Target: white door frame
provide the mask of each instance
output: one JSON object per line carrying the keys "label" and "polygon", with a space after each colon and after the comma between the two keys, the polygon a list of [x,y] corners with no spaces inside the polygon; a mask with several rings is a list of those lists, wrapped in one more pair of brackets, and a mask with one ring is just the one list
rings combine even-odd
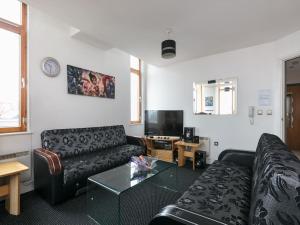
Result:
{"label": "white door frame", "polygon": [[300,57],[300,52],[297,52],[297,53],[289,55],[280,59],[281,71],[281,138],[285,143],[286,141],[286,131],[285,116],[285,112],[286,88],[286,82],[285,65],[286,61],[299,57]]}

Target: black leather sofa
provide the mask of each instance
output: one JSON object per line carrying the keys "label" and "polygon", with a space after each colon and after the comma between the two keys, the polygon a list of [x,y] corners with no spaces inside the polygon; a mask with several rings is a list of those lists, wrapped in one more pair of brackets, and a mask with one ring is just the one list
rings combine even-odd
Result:
{"label": "black leather sofa", "polygon": [[88,177],[101,172],[123,164],[128,162],[131,156],[136,156],[146,154],[146,147],[143,140],[139,138],[130,136],[126,136],[124,128],[121,124],[117,126],[97,127],[90,128],[64,129],[49,130],[43,131],[41,135],[42,143],[42,149],[36,149],[34,152],[34,183],[35,191],[41,194],[49,203],[54,204],[58,203],[74,195],[82,190],[86,187]]}
{"label": "black leather sofa", "polygon": [[151,221],[150,225],[193,225],[197,224],[204,225],[218,225],[222,224],[239,225],[300,225],[300,161],[294,154],[289,151],[287,147],[279,138],[274,135],[268,134],[263,134],[260,139],[257,147],[256,152],[233,150],[226,150],[220,154],[219,159],[209,166],[189,188],[177,201],[174,205],[170,205],[166,207],[157,215]]}

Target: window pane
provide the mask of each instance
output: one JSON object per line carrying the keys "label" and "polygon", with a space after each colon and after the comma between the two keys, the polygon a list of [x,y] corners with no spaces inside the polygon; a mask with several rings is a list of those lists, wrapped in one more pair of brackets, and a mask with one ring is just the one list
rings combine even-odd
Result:
{"label": "window pane", "polygon": [[133,56],[130,56],[130,67],[133,69],[139,70],[140,69],[139,66],[139,59]]}
{"label": "window pane", "polygon": [[17,24],[21,24],[21,2],[17,0],[0,0],[0,18],[13,22]]}
{"label": "window pane", "polygon": [[0,127],[18,127],[20,123],[19,115],[20,109],[20,104],[19,106],[20,98],[20,35],[1,29],[0,30],[0,63],[1,61],[0,68]]}
{"label": "window pane", "polygon": [[134,73],[131,73],[131,121],[139,121],[140,117],[139,119],[139,76]]}

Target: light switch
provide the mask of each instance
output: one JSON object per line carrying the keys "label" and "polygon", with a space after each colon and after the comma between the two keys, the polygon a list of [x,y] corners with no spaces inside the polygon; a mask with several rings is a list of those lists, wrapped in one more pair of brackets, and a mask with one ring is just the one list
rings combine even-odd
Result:
{"label": "light switch", "polygon": [[263,110],[259,109],[257,111],[257,115],[263,115]]}
{"label": "light switch", "polygon": [[272,110],[270,109],[266,111],[267,115],[272,115]]}

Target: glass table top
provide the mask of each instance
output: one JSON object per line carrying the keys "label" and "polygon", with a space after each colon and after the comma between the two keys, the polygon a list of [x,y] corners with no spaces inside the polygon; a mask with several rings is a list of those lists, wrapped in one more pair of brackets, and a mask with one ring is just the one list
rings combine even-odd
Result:
{"label": "glass table top", "polygon": [[119,194],[148,179],[172,167],[176,167],[176,163],[171,163],[158,160],[155,165],[153,169],[146,171],[142,171],[137,169],[132,162],[126,164],[109,170],[92,176],[88,178],[89,181],[95,183],[108,189],[112,191],[117,194]]}

